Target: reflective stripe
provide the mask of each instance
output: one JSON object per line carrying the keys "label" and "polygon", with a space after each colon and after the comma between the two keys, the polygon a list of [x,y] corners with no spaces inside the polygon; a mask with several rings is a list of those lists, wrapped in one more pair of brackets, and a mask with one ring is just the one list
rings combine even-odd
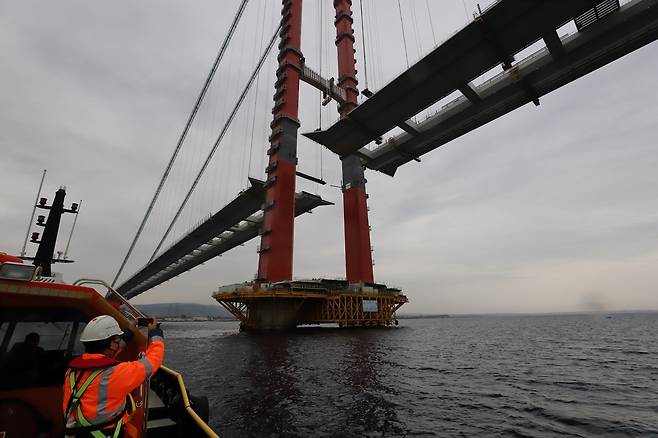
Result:
{"label": "reflective stripe", "polygon": [[98,397],[97,412],[97,416],[105,416],[107,410],[108,398],[109,381],[112,374],[114,370],[114,365],[112,367],[105,369],[102,374],[98,386]]}
{"label": "reflective stripe", "polygon": [[[75,407],[77,412],[77,419],[75,419],[75,415],[71,412],[67,413],[67,427],[71,424],[79,423],[83,426],[90,426],[92,425],[85,417],[82,413],[82,408],[80,405],[80,399],[91,383],[98,376],[103,373],[102,369],[94,371],[89,375],[80,388],[76,389],[75,386],[75,371],[69,371],[69,380],[71,387],[71,408]],[[95,438],[105,438],[105,435],[99,431],[91,431],[90,434]],[[68,421],[73,416],[73,422]]]}
{"label": "reflective stripe", "polygon": [[120,431],[122,426],[122,422],[118,422],[113,435],[113,438],[118,438],[120,434]]}
{"label": "reflective stripe", "polygon": [[69,406],[67,411],[65,414],[65,421],[68,425],[68,423],[75,423],[76,420],[73,409],[71,409],[72,404],[72,400],[75,394],[75,372],[69,369],[67,372],[68,374],[68,378],[70,385]]}
{"label": "reflective stripe", "polygon": [[147,378],[151,375],[153,371],[151,363],[146,358],[142,358],[137,361],[141,363],[145,366],[146,370],[146,376]]}
{"label": "reflective stripe", "polygon": [[155,341],[159,341],[164,343],[164,338],[158,335],[155,335],[149,338],[151,342]]}
{"label": "reflective stripe", "polygon": [[80,403],[80,399],[93,380],[101,374],[102,370],[99,369],[92,372],[83,383],[80,388],[75,388],[76,384],[75,379],[75,371],[69,371],[69,379],[71,391],[68,410],[65,415],[66,422],[68,422],[69,418],[73,418],[73,421],[80,421],[75,419],[74,410],[77,406],[77,413],[81,416]]}
{"label": "reflective stripe", "polygon": [[126,405],[125,400],[118,408],[110,412],[105,413],[101,413],[99,410],[97,417],[94,418],[95,423],[103,423],[116,416],[120,413],[125,409]]}
{"label": "reflective stripe", "polygon": [[79,399],[81,398],[83,394],[94,379],[100,374],[101,374],[102,370],[95,370],[90,374],[79,389],[75,391],[75,397]]}
{"label": "reflective stripe", "polygon": [[[78,420],[81,425],[85,427],[93,426],[84,416],[79,405],[78,406]],[[95,438],[106,438],[107,436],[100,430],[93,430],[88,432]],[[115,427],[114,433],[113,437],[117,438],[122,424],[120,420]]]}
{"label": "reflective stripe", "polygon": [[[103,423],[113,423],[112,418],[117,417],[116,424],[114,428],[113,438],[118,438],[122,427],[122,414],[127,403],[124,401],[119,408],[107,413],[107,398],[108,386],[111,375],[114,370],[114,366],[106,369],[99,369],[92,372],[79,389],[75,390],[75,374],[73,370],[69,371],[70,383],[72,391],[71,395],[73,402],[77,409],[77,420],[72,413],[66,414],[67,420],[72,417],[74,421],[67,421],[66,427],[70,429],[73,424],[77,423],[84,427],[94,426],[91,422],[84,417],[79,401],[83,394],[91,383],[94,380],[100,375],[101,377],[99,382],[97,411],[94,420],[95,424],[99,427],[104,427]],[[95,438],[106,438],[106,435],[100,430],[92,430],[88,432]]]}

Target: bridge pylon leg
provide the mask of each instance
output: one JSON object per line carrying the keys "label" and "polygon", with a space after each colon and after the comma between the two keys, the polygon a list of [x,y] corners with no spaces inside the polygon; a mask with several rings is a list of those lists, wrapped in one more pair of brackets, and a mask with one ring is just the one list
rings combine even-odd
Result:
{"label": "bridge pylon leg", "polygon": [[[366,180],[364,174],[364,168],[359,157],[355,155],[342,157],[342,167],[345,245],[346,277],[350,283],[372,283],[374,279],[367,205]],[[336,39],[339,75],[338,86],[344,89],[346,93],[346,102],[338,107],[342,119],[347,117],[348,113],[357,106],[358,86],[354,44],[353,20],[351,8],[352,0],[333,0],[336,13],[335,25],[337,34]]]}
{"label": "bridge pylon leg", "polygon": [[260,247],[257,282],[266,283],[292,279],[294,229],[297,132],[300,125],[298,117],[299,85],[302,61],[301,44],[302,0],[283,0],[281,29],[278,60],[279,64],[275,86],[272,131],[270,138],[269,163],[267,168],[266,197]]}

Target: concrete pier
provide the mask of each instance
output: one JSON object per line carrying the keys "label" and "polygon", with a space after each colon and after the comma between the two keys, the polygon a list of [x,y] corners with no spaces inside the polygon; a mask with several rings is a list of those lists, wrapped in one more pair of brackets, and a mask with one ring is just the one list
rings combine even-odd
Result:
{"label": "concrete pier", "polygon": [[301,299],[287,299],[265,298],[251,301],[248,314],[246,320],[241,325],[241,330],[281,330],[292,329],[296,327],[298,323],[299,317],[298,313],[303,302]]}

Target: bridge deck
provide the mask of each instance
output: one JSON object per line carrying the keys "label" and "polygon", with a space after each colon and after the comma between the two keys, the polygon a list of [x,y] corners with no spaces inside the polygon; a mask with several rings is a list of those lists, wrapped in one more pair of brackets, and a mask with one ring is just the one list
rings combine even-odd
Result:
{"label": "bridge deck", "polygon": [[[200,264],[252,239],[258,235],[263,217],[260,211],[265,200],[264,182],[250,178],[251,187],[240,193],[238,197],[198,226],[119,286],[117,290],[127,298],[131,298]],[[296,217],[319,206],[333,205],[318,196],[305,192],[296,193],[295,212]]]}
{"label": "bridge deck", "polygon": [[657,39],[658,35],[658,0],[638,0],[624,6],[595,25],[589,25],[585,31],[567,37],[559,41],[559,46],[550,45],[474,89],[478,101],[463,95],[445,105],[438,113],[415,126],[416,133],[403,133],[389,140],[373,151],[362,149],[361,154],[366,158],[366,166],[392,176],[398,167],[424,154],[517,108],[589,73]]}
{"label": "bridge deck", "polygon": [[460,88],[468,94],[471,81],[501,63],[506,67],[510,67],[514,55],[542,38],[557,38],[555,29],[595,6],[601,0],[539,1],[515,0],[501,0],[490,7],[481,15],[350,113],[348,118],[339,121],[327,130],[303,134],[309,138],[324,145],[341,156],[351,154],[397,126],[402,126],[406,120]]}

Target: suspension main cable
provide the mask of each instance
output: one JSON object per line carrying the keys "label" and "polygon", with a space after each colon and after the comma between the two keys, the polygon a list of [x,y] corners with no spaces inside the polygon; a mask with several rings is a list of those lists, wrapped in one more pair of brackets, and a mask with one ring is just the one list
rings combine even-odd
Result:
{"label": "suspension main cable", "polygon": [[466,16],[466,21],[468,22],[470,18],[469,17],[465,0],[462,0],[463,5],[465,14]]}
{"label": "suspension main cable", "polygon": [[364,0],[359,0],[360,8],[360,19],[361,29],[362,45],[364,65],[365,88],[369,90],[368,83],[367,57],[366,54],[365,34],[364,27],[364,21],[363,4]]}
{"label": "suspension main cable", "polygon": [[[320,34],[319,43],[319,73],[322,77],[323,69],[323,56],[322,58],[324,42],[323,3],[321,0],[319,3],[319,36]],[[319,124],[318,129],[321,130],[322,128],[322,110],[323,106],[322,103],[319,107]],[[320,90],[320,102],[324,101],[324,93]]]}
{"label": "suspension main cable", "polygon": [[400,0],[397,0],[399,12],[400,21],[402,30],[403,41],[405,54],[407,68],[409,68],[409,60],[407,47],[405,31],[404,27],[403,16],[401,7]]}
{"label": "suspension main cable", "polygon": [[153,260],[171,231],[205,171],[233,120],[240,107],[259,72],[265,60],[273,47],[278,35],[281,25],[279,25],[273,35],[269,43],[248,81],[226,122],[221,132],[215,142],[203,165],[199,171],[193,183],[162,238],[150,258],[149,263]]}
{"label": "suspension main cable", "polygon": [[435,47],[437,43],[435,31],[433,23],[431,10],[429,4],[429,0],[426,0],[426,6],[427,8],[429,21],[433,37],[434,43]]}
{"label": "suspension main cable", "polygon": [[137,242],[151,213],[176,159],[184,141],[193,122],[220,63],[230,42],[249,0],[242,0],[227,34],[203,86],[176,146],[158,186],[142,220],[135,236],[112,282],[112,288],[116,284],[117,280],[122,272]]}
{"label": "suspension main cable", "polygon": [[[323,70],[323,60],[324,38],[324,24],[323,3],[321,0],[319,3],[319,33],[319,66],[320,76],[322,76]],[[320,92],[320,103],[318,113],[318,130],[322,130],[322,114],[324,106],[323,107],[322,103],[324,99],[323,92]],[[319,148],[319,156],[320,178],[322,181],[323,177],[323,145],[318,144]]]}
{"label": "suspension main cable", "polygon": [[417,56],[420,57],[422,52],[422,46],[418,28],[418,21],[417,19],[414,5],[412,4],[410,7],[412,22],[412,27],[416,44]]}
{"label": "suspension main cable", "polygon": [[[248,176],[251,176],[251,167],[253,151],[255,125],[256,119],[256,115],[258,106],[259,78],[256,78],[256,86],[254,94],[254,103],[252,117],[250,139],[249,153],[248,172]],[[262,12],[262,16],[259,16],[259,26],[261,30],[260,35],[260,44],[263,45],[265,23],[266,15],[266,8],[263,8]]]}

